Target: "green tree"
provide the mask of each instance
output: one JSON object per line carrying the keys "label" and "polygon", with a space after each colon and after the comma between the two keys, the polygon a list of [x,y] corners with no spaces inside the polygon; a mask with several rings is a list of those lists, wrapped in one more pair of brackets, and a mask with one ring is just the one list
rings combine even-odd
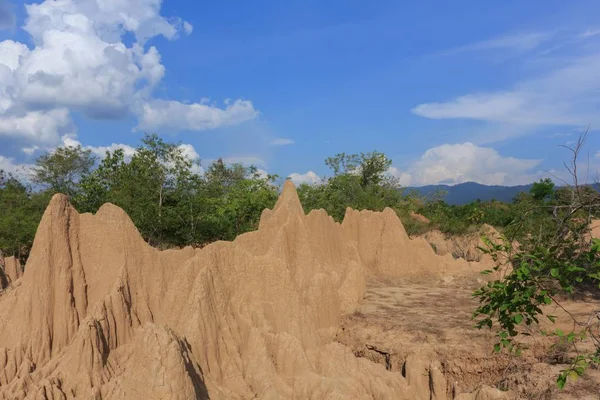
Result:
{"label": "green tree", "polygon": [[307,212],[313,209],[325,209],[335,220],[339,221],[343,219],[347,207],[359,210],[365,209],[382,211],[385,207],[395,208],[402,202],[402,196],[397,180],[387,173],[392,161],[382,153],[374,151],[369,153],[351,154],[340,153],[325,160],[325,164],[332,170],[334,176],[327,178],[324,182],[314,185],[300,185],[298,191],[301,201]]}
{"label": "green tree", "polygon": [[385,175],[392,163],[392,160],[386,157],[385,154],[375,151],[369,153],[351,154],[340,153],[335,156],[326,159],[325,164],[331,168],[335,177],[342,175],[356,175],[360,177],[360,186],[365,187],[372,185],[380,185],[386,183],[388,184],[393,182],[392,178]]}
{"label": "green tree", "polygon": [[[555,303],[561,307],[559,295],[571,296],[578,292],[589,290],[597,293],[600,288],[600,240],[591,238],[590,227],[591,218],[600,207],[600,197],[597,192],[584,189],[579,183],[576,174],[577,158],[587,135],[582,135],[573,150],[573,159],[569,170],[573,176],[573,184],[561,190],[561,201],[548,204],[538,202],[546,197],[547,190],[539,190],[534,193],[520,196],[516,203],[521,208],[511,230],[513,237],[505,237],[502,244],[486,240],[486,246],[483,250],[491,255],[497,263],[494,268],[486,273],[496,272],[498,277],[473,293],[480,303],[473,313],[478,328],[498,326],[498,340],[495,349],[498,353],[505,348],[519,356],[523,348],[518,338],[523,335],[530,335],[532,326],[538,324],[540,318],[545,317],[554,322],[557,317],[545,314],[543,307]],[[595,312],[583,321],[571,314],[573,328],[570,333],[557,330],[552,333],[568,343],[576,354],[570,365],[561,372],[557,379],[557,384],[561,389],[569,379],[575,379],[584,374],[587,367],[600,364],[600,340],[592,330],[591,322],[600,317],[600,313]],[[513,247],[513,239],[518,232],[525,232],[518,250]],[[590,352],[583,350],[579,343],[586,341],[596,349]],[[547,181],[537,187],[551,187]]]}
{"label": "green tree", "polygon": [[260,174],[255,166],[246,167],[240,164],[227,165],[219,158],[209,166],[202,182],[198,193],[199,207],[202,210],[199,223],[202,227],[202,241],[207,242],[218,240],[232,240],[240,234],[257,229],[262,211],[266,208],[272,208],[278,197],[278,190],[274,183],[278,176]]}
{"label": "green tree", "polygon": [[40,220],[50,196],[47,192],[34,193],[15,177],[0,170],[0,250],[6,255],[14,255],[24,261],[28,255]]}
{"label": "green tree", "polygon": [[52,191],[55,193],[61,193],[73,196],[78,193],[78,183],[83,179],[90,174],[96,160],[89,149],[84,149],[80,146],[75,147],[68,146],[64,147],[60,147],[51,152],[44,154],[37,158],[35,167],[32,168],[31,175],[32,182]]}
{"label": "green tree", "polygon": [[554,194],[555,185],[550,178],[542,179],[538,182],[533,183],[532,188],[531,186],[530,192],[534,199],[540,201],[546,200],[552,198]]}

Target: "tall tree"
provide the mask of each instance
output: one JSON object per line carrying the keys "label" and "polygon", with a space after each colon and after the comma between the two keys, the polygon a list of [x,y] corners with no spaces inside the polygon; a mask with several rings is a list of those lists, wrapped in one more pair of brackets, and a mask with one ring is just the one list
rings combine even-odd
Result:
{"label": "tall tree", "polygon": [[75,147],[67,146],[65,147],[60,147],[37,158],[35,167],[32,168],[31,178],[34,183],[42,186],[56,193],[61,193],[73,196],[78,193],[78,182],[89,175],[94,165],[96,160],[89,149],[85,149],[80,146]]}
{"label": "tall tree", "polygon": [[534,199],[540,201],[549,199],[553,197],[554,193],[555,186],[553,182],[550,178],[540,179],[540,182],[534,182],[530,190],[530,192]]}
{"label": "tall tree", "polygon": [[6,255],[13,255],[25,260],[28,254],[33,241],[38,224],[49,199],[49,195],[46,192],[34,193],[15,177],[0,170],[0,250]]}

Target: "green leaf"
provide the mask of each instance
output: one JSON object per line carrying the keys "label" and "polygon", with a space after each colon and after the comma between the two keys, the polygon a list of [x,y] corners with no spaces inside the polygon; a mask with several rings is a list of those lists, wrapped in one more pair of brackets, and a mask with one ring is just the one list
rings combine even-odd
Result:
{"label": "green leaf", "polygon": [[567,378],[566,374],[562,373],[564,374],[559,375],[557,379],[557,387],[562,390],[564,387],[566,383]]}
{"label": "green leaf", "polygon": [[544,302],[546,305],[550,305],[552,303],[552,299],[550,297],[546,296],[544,298]]}
{"label": "green leaf", "polygon": [[569,379],[570,379],[574,382],[578,381],[579,375],[575,370],[571,370],[568,375]]}
{"label": "green leaf", "polygon": [[518,314],[514,316],[513,319],[515,322],[517,324],[521,323],[522,319],[523,321],[523,316],[524,315]]}

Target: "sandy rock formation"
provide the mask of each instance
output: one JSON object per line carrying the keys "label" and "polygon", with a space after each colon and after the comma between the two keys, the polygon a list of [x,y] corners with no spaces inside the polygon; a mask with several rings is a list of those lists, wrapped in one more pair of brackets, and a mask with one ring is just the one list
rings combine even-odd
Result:
{"label": "sandy rock formation", "polygon": [[421,235],[434,249],[438,255],[443,255],[450,254],[455,258],[462,258],[468,261],[478,262],[482,262],[492,263],[491,257],[482,252],[478,247],[486,247],[482,240],[482,236],[486,236],[496,243],[500,243],[500,233],[492,226],[485,224],[477,232],[472,234],[458,235],[453,236],[445,234],[437,230],[433,230]]}
{"label": "sandy rock formation", "polygon": [[[392,209],[381,213],[348,211],[343,224],[337,224],[321,210],[304,215],[293,184],[288,181],[274,210],[264,210],[258,231],[242,235],[232,242],[217,242],[203,248],[159,251],[146,244],[127,215],[121,209],[107,203],[94,215],[77,213],[64,196],[55,195],[42,218],[27,265],[18,285],[0,295],[0,399],[196,399],[321,399],[431,399],[430,382],[414,374],[423,366],[407,367],[407,378],[353,354],[347,347],[333,341],[343,313],[352,311],[365,294],[365,273],[419,274],[434,275],[453,268],[469,268],[468,263],[437,256],[425,239],[410,240]],[[440,374],[434,372],[434,398],[442,399]]]}
{"label": "sandy rock formation", "polygon": [[0,289],[4,289],[10,284],[14,282],[22,276],[24,271],[22,266],[19,260],[15,257],[11,257],[3,258],[0,254]]}
{"label": "sandy rock formation", "polygon": [[592,238],[600,238],[600,220],[592,220],[590,226]]}

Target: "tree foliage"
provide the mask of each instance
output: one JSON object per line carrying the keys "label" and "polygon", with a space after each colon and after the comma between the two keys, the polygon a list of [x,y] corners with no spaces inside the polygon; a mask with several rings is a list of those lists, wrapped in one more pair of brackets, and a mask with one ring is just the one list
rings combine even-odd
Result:
{"label": "tree foliage", "polygon": [[36,193],[22,183],[12,175],[0,170],[0,252],[10,255],[14,255],[24,260],[28,256],[38,224],[49,199],[49,194],[44,192],[40,193]]}
{"label": "tree foliage", "polygon": [[105,203],[115,204],[127,212],[144,238],[152,245],[162,247],[193,245],[198,246],[217,240],[231,240],[240,234],[257,228],[262,209],[273,207],[278,196],[275,175],[262,176],[254,166],[246,167],[240,164],[226,165],[220,160],[213,162],[201,175],[199,162],[188,159],[179,143],[169,143],[152,133],[144,137],[132,156],[128,158],[122,149],[109,150],[97,164],[89,151],[80,147],[62,147],[40,157],[32,172],[32,180],[38,190],[32,190],[13,177],[3,173],[0,185],[0,248],[7,254],[26,254],[31,246],[37,225],[51,195],[58,192],[68,194],[75,207],[81,212],[95,212]]}
{"label": "tree foliage", "polygon": [[554,182],[550,178],[546,178],[541,180],[538,182],[534,182],[530,190],[531,195],[532,195],[534,200],[541,201],[550,199],[554,196],[555,186]]}
{"label": "tree foliage", "polygon": [[[482,250],[492,255],[497,264],[493,270],[499,277],[472,293],[480,302],[473,315],[478,328],[498,326],[498,342],[495,346],[495,351],[499,352],[504,349],[519,355],[525,346],[519,341],[519,337],[530,335],[531,327],[539,323],[541,318],[547,318],[554,323],[556,316],[546,314],[545,307],[554,303],[565,311],[573,320],[573,329],[568,334],[558,329],[552,333],[571,345],[576,354],[569,367],[563,370],[557,379],[557,385],[563,389],[568,379],[575,380],[584,373],[588,366],[600,364],[600,338],[593,328],[593,322],[600,318],[600,310],[595,311],[582,321],[567,311],[561,304],[560,296],[572,297],[577,292],[591,291],[597,293],[600,288],[600,240],[591,238],[590,223],[600,207],[600,195],[597,190],[580,184],[577,175],[577,158],[585,139],[584,134],[573,149],[573,160],[569,169],[574,183],[561,189],[560,195],[555,197],[552,182],[542,181],[533,187],[530,194],[521,195],[519,216],[507,231],[513,237],[505,237],[502,243],[493,243],[488,240]],[[582,350],[577,344],[585,341],[591,342],[595,350],[590,352]],[[520,235],[522,239],[518,250],[513,247],[513,239]]]}
{"label": "tree foliage", "polygon": [[56,193],[62,193],[73,196],[78,192],[78,182],[89,174],[95,162],[95,158],[89,149],[84,149],[80,146],[74,147],[58,147],[55,151],[40,156],[36,161],[36,166],[32,168],[31,178],[33,183],[40,185]]}
{"label": "tree foliage", "polygon": [[402,201],[402,197],[397,180],[387,173],[392,161],[382,153],[374,151],[369,153],[353,154],[340,153],[325,160],[325,164],[332,170],[333,176],[316,185],[303,184],[297,189],[302,203],[307,212],[313,209],[325,209],[336,221],[342,221],[347,207],[359,210],[366,209],[380,211],[387,207],[395,208]]}

